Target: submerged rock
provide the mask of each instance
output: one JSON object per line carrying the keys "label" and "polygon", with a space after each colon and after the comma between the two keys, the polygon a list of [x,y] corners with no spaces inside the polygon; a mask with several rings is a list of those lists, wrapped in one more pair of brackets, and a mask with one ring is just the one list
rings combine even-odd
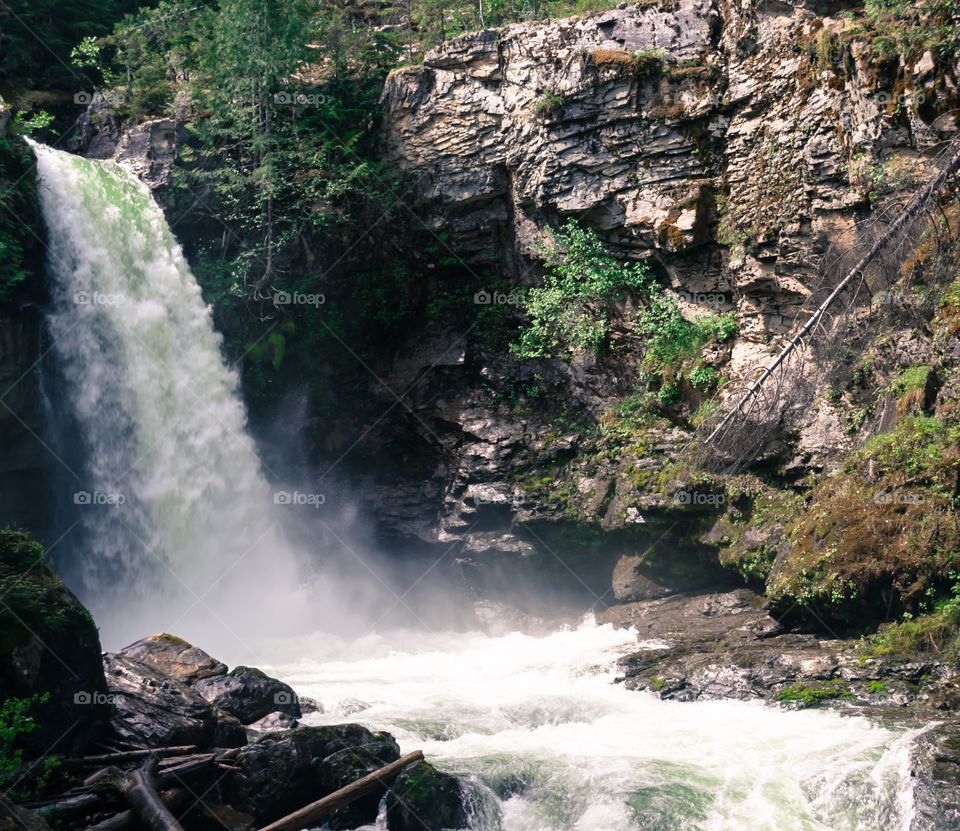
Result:
{"label": "submerged rock", "polygon": [[228,673],[199,680],[192,686],[204,699],[238,718],[243,724],[250,724],[277,710],[299,719],[302,714],[297,696],[290,686],[254,668],[238,666]]}
{"label": "submerged rock", "polygon": [[446,829],[459,829],[467,827],[466,793],[462,782],[457,777],[439,771],[427,762],[418,762],[404,769],[396,781],[387,798],[387,826],[390,831],[442,831]]}

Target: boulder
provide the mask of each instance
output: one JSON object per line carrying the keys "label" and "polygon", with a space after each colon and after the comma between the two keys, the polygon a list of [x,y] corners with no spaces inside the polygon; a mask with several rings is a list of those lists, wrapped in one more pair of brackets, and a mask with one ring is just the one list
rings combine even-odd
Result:
{"label": "boulder", "polygon": [[267,715],[253,723],[246,726],[246,731],[250,734],[254,735],[263,734],[285,730],[295,729],[301,725],[294,717],[284,712],[276,711]]}
{"label": "boulder", "polygon": [[193,684],[193,688],[208,702],[238,718],[244,724],[250,724],[275,711],[286,713],[296,718],[302,715],[298,699],[291,687],[257,669],[239,665],[227,674],[200,679]]}
{"label": "boulder", "polygon": [[210,746],[217,732],[217,718],[213,707],[185,683],[165,676],[151,667],[119,654],[107,653],[102,657],[109,695],[114,711],[110,721],[112,732],[120,740],[134,745],[152,747],[193,744],[202,747]]}
{"label": "boulder", "polygon": [[455,776],[441,772],[428,763],[422,761],[405,768],[396,781],[387,798],[387,828],[391,831],[442,831],[446,829],[459,829],[467,827],[468,821],[463,783]]}
{"label": "boulder", "polygon": [[[330,784],[334,781],[332,766],[326,768],[322,778],[319,770],[321,762],[339,751],[392,742],[388,734],[374,733],[359,725],[306,727],[277,734],[269,734],[242,749],[235,760],[232,774],[223,781],[224,801],[237,809],[255,817],[259,825],[271,822],[331,792]],[[400,751],[393,742],[397,756]]]}
{"label": "boulder", "polygon": [[[323,791],[331,793],[398,759],[400,754],[398,744],[390,737],[383,738],[357,747],[349,747],[327,756],[317,767]],[[385,787],[340,809],[329,818],[330,829],[350,829],[375,822],[382,797],[386,791]]]}
{"label": "boulder", "polygon": [[153,669],[166,677],[171,678],[190,684],[201,679],[227,674],[228,667],[205,652],[182,639],[173,635],[162,633],[148,636],[122,649],[119,654],[125,657],[131,658]]}
{"label": "boulder", "polygon": [[36,720],[37,728],[22,737],[22,748],[28,758],[51,751],[59,753],[79,753],[90,740],[105,727],[109,711],[97,629],[89,613],[44,562],[42,547],[27,534],[19,531],[0,531],[0,700],[38,696],[46,700],[36,702],[29,713]]}

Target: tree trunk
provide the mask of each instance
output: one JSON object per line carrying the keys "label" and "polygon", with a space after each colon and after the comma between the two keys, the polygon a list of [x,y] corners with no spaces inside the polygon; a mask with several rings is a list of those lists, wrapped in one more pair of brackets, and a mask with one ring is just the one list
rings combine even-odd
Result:
{"label": "tree trunk", "polygon": [[136,816],[149,831],[183,831],[183,828],[166,806],[157,791],[155,777],[158,760],[152,756],[141,767],[129,774],[121,781],[119,790]]}

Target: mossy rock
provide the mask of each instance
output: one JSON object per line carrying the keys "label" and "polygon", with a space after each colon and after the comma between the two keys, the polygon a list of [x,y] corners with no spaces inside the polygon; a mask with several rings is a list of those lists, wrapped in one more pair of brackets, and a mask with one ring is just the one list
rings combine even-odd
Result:
{"label": "mossy rock", "polygon": [[405,768],[396,781],[388,796],[387,803],[387,826],[390,831],[440,831],[465,828],[468,823],[464,786],[456,776],[441,772],[428,763],[422,761]]}
{"label": "mossy rock", "polygon": [[31,713],[39,726],[25,738],[24,753],[39,755],[55,745],[58,752],[79,752],[101,728],[108,715],[106,690],[98,631],[89,613],[45,563],[42,546],[28,534],[20,531],[0,531],[0,659],[0,698],[22,698],[45,694],[49,697]]}
{"label": "mossy rock", "polygon": [[[375,771],[399,758],[399,748],[396,742],[390,739],[339,751],[325,758],[317,768],[323,790],[331,793]],[[356,801],[334,813],[329,820],[330,829],[350,829],[373,823],[376,819],[380,802],[386,787]]]}

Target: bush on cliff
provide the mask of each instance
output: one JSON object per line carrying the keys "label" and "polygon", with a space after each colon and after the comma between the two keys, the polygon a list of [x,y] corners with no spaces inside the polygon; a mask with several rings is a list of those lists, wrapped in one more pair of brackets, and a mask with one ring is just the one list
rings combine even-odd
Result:
{"label": "bush on cliff", "polygon": [[932,610],[935,603],[950,592],[952,574],[960,569],[960,519],[957,512],[957,465],[960,460],[960,428],[928,416],[904,417],[893,431],[875,436],[836,473],[814,488],[808,509],[788,529],[792,545],[789,553],[777,559],[766,592],[782,607],[798,604],[808,607],[825,620],[851,624],[889,619],[891,614]]}

